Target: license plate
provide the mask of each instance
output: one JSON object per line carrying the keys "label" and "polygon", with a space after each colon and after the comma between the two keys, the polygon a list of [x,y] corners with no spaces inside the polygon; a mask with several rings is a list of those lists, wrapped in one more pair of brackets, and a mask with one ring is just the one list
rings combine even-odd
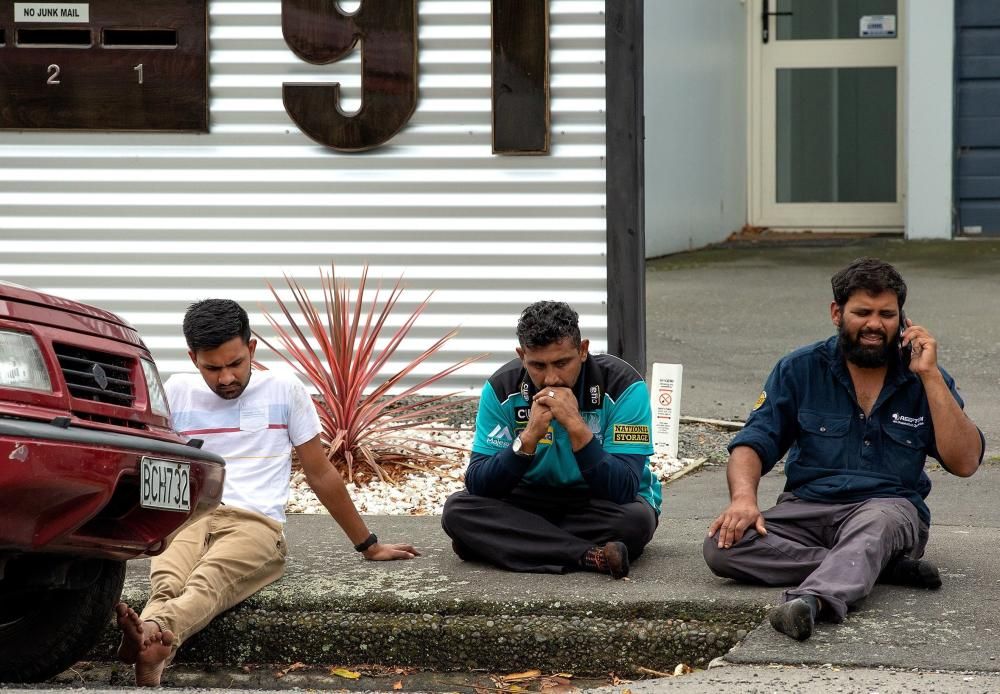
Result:
{"label": "license plate", "polygon": [[142,507],[186,512],[190,510],[190,464],[145,457],[141,461],[141,490],[140,503]]}

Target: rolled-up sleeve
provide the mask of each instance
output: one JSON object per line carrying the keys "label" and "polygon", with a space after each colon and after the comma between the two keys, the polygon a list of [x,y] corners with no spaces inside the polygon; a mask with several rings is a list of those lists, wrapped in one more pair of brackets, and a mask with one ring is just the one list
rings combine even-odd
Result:
{"label": "rolled-up sleeve", "polygon": [[787,360],[781,360],[774,368],[766,381],[764,388],[747,419],[744,427],[731,441],[728,446],[729,453],[738,446],[747,446],[755,451],[763,463],[762,473],[769,472],[784,455],[794,440],[797,425],[794,380]]}
{"label": "rolled-up sleeve", "polygon": [[[955,380],[943,368],[938,367],[952,395],[961,409],[964,411],[964,401],[959,392]],[[986,443],[985,437],[981,429],[977,425],[977,430],[980,440],[980,449],[979,464],[981,465],[985,455]],[[932,441],[930,448],[927,453],[931,457],[941,463],[941,458],[936,446],[936,436]]]}

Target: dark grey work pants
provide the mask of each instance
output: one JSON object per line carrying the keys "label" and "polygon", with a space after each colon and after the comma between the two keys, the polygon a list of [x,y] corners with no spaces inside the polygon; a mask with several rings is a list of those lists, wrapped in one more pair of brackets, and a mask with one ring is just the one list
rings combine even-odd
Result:
{"label": "dark grey work pants", "polygon": [[827,504],[802,501],[790,493],[783,493],[774,507],[763,512],[767,534],[762,536],[750,528],[740,541],[728,549],[718,549],[716,538],[706,538],[703,549],[706,562],[716,575],[744,582],[771,585],[798,585],[783,592],[783,602],[805,595],[818,596],[824,604],[823,617],[836,622],[842,621],[848,609],[870,593],[882,569],[893,559],[902,555],[918,558],[922,556],[929,534],[912,503],[900,498],[873,499],[852,504]]}
{"label": "dark grey work pants", "polygon": [[630,560],[636,560],[652,537],[657,525],[656,513],[646,502],[638,498],[634,502],[623,504],[592,498],[574,491],[519,485],[507,497],[500,499],[472,495],[465,491],[456,492],[446,500],[442,515],[442,527],[454,541],[461,557],[491,563],[513,572],[565,573],[579,568],[580,560],[589,548],[612,541],[621,541],[628,547]]}

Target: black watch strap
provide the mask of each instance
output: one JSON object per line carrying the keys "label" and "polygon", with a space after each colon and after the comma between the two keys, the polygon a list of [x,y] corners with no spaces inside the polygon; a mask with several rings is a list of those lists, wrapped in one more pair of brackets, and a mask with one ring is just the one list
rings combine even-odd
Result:
{"label": "black watch strap", "polygon": [[355,545],[354,548],[357,552],[364,552],[372,546],[378,543],[378,537],[372,532],[364,541],[359,544]]}

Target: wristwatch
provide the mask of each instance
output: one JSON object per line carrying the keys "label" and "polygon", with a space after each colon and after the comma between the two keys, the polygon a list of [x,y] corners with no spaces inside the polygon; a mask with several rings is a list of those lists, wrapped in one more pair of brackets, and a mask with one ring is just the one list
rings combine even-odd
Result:
{"label": "wristwatch", "polygon": [[519,435],[515,437],[511,447],[514,454],[521,457],[529,458],[533,458],[535,454],[534,452],[528,452],[523,450],[523,443]]}
{"label": "wristwatch", "polygon": [[378,543],[378,538],[374,533],[370,533],[370,535],[362,542],[354,546],[355,551],[360,552],[364,552],[372,546]]}

